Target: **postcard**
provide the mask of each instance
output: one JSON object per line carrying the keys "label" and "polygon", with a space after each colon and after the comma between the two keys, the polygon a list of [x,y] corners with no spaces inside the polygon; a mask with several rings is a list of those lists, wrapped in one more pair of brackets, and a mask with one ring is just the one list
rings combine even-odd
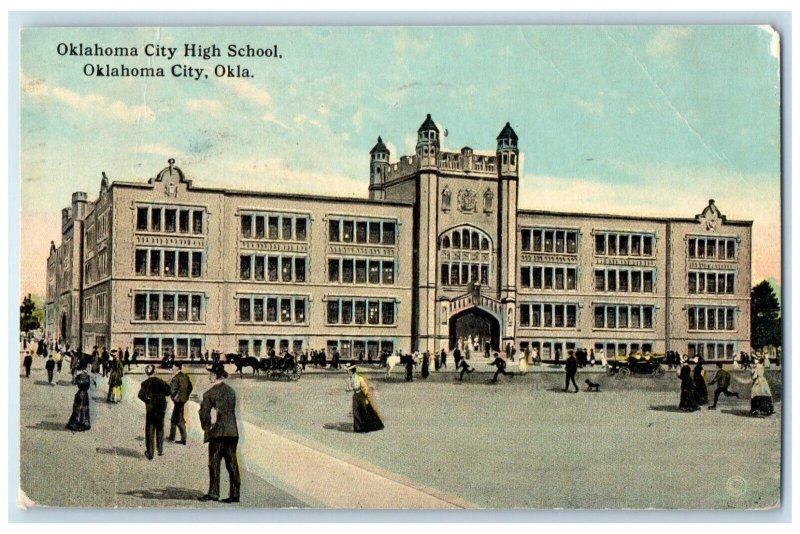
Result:
{"label": "postcard", "polygon": [[62,27],[26,28],[21,33],[20,133],[20,506],[65,508],[308,509],[633,509],[766,510],[781,506],[781,420],[782,416],[780,35],[770,26]]}

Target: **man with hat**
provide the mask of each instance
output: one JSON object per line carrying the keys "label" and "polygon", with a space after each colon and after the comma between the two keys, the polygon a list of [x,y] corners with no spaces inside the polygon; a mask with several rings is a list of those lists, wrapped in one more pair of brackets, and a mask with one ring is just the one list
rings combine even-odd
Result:
{"label": "man with hat", "polygon": [[[219,501],[220,469],[220,463],[224,458],[229,477],[230,486],[229,497],[221,501],[227,503],[240,502],[240,473],[237,455],[238,435],[237,421],[235,413],[236,397],[235,390],[223,381],[228,375],[221,362],[217,362],[211,367],[210,371],[215,378],[212,387],[204,393],[199,414],[202,428],[204,432],[204,440],[209,446],[209,469],[210,481],[208,493],[198,499],[202,501]],[[213,408],[216,412],[216,420],[212,422],[211,414]]]}
{"label": "man with hat", "polygon": [[173,409],[170,424],[170,431],[167,440],[174,441],[176,434],[176,428],[180,431],[181,439],[175,443],[186,445],[187,435],[184,414],[184,407],[193,389],[192,383],[188,375],[182,371],[182,362],[175,362],[174,367],[174,375],[170,384],[173,403]]}
{"label": "man with hat", "polygon": [[163,454],[164,421],[167,404],[166,398],[171,394],[170,386],[164,381],[154,375],[156,371],[155,366],[149,364],[145,370],[148,377],[141,385],[138,398],[146,404],[146,421],[145,432],[146,456],[148,460],[153,460],[154,443],[159,456]]}

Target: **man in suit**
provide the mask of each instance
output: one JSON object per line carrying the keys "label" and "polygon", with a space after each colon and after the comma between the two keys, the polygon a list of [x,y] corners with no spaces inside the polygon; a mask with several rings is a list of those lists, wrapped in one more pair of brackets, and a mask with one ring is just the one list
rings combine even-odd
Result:
{"label": "man in suit", "polygon": [[464,373],[472,373],[475,369],[470,367],[466,360],[461,359],[458,366],[457,370],[460,369],[459,381],[463,381]]}
{"label": "man in suit", "polygon": [[[224,458],[230,481],[229,497],[221,501],[227,503],[234,503],[240,501],[240,474],[237,455],[238,431],[235,413],[236,398],[235,391],[223,381],[228,376],[222,364],[215,364],[211,370],[215,377],[214,383],[210,389],[204,393],[199,414],[201,425],[204,431],[204,441],[209,444],[209,467],[210,481],[208,493],[198,499],[202,501],[219,501],[220,463]],[[216,420],[212,422],[211,414],[212,409],[216,410]]]}
{"label": "man in suit", "polygon": [[718,370],[715,376],[709,383],[709,385],[718,384],[714,392],[714,400],[713,405],[708,407],[708,409],[715,409],[719,398],[723,392],[727,398],[729,396],[734,396],[738,399],[740,395],[736,392],[732,392],[728,390],[731,380],[731,376],[729,372],[723,368],[723,362],[717,362],[716,365]]}
{"label": "man in suit", "polygon": [[184,407],[193,389],[192,383],[188,375],[182,371],[182,363],[176,362],[174,368],[174,374],[170,384],[173,407],[170,424],[170,432],[167,441],[175,441],[176,428],[180,431],[181,439],[175,443],[186,445],[187,435],[184,414]]}
{"label": "man in suit", "polygon": [[579,389],[575,381],[575,377],[577,372],[578,364],[573,351],[570,351],[568,357],[565,362],[566,379],[564,391],[568,391],[570,382],[573,384],[576,394],[579,390]]}
{"label": "man in suit", "polygon": [[46,372],[47,370],[48,383],[52,385],[53,378],[55,366],[55,362],[51,352],[45,365]]}
{"label": "man in suit", "polygon": [[154,444],[159,456],[163,454],[164,420],[167,404],[166,398],[171,394],[170,386],[163,380],[155,376],[155,366],[148,365],[145,371],[148,377],[141,385],[138,398],[146,404],[146,415],[145,438],[146,449],[145,456],[152,461]]}
{"label": "man in suit", "polygon": [[494,375],[491,381],[496,384],[498,377],[499,374],[507,375],[513,377],[515,372],[506,372],[506,363],[504,359],[500,357],[498,353],[494,353],[494,360],[490,364],[490,366],[496,366],[497,370]]}

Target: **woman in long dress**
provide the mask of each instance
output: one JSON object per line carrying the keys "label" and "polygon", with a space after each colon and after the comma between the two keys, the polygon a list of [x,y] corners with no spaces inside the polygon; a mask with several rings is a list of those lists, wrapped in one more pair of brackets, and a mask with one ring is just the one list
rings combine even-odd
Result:
{"label": "woman in long dress", "polygon": [[366,379],[359,375],[356,367],[349,364],[346,368],[350,374],[349,378],[347,391],[353,391],[352,409],[354,422],[353,425],[354,431],[360,433],[382,430],[384,427],[378,408],[370,391],[370,387]]}
{"label": "woman in long dress", "polygon": [[685,412],[693,412],[699,409],[695,388],[695,382],[692,377],[692,373],[690,365],[686,364],[681,367],[679,374],[679,377],[681,381],[681,392],[678,410]]}
{"label": "woman in long dress", "polygon": [[111,363],[111,371],[108,383],[109,390],[107,398],[107,401],[113,403],[119,403],[122,399],[122,381],[123,371],[122,364],[117,356],[113,356]]}
{"label": "woman in long dress", "polygon": [[69,430],[76,431],[85,431],[91,428],[88,391],[90,387],[92,379],[84,366],[80,368],[75,377],[75,382],[79,388],[74,397],[72,416],[66,426]]}
{"label": "woman in long dress", "polygon": [[698,358],[696,365],[693,371],[693,376],[698,403],[701,405],[707,405],[709,401],[708,396],[708,390],[701,358]]}
{"label": "woman in long dress", "polygon": [[771,389],[765,377],[763,364],[760,360],[752,372],[753,383],[751,390],[751,414],[754,416],[766,416],[771,415],[774,411]]}

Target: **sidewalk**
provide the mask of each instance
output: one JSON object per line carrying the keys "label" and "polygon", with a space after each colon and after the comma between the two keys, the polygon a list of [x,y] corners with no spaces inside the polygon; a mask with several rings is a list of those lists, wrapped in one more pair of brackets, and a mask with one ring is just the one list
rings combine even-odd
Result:
{"label": "sidewalk", "polygon": [[[54,506],[146,507],[151,506],[203,508],[233,505],[197,502],[208,486],[207,454],[199,421],[199,399],[210,384],[204,377],[194,376],[195,391],[186,406],[188,446],[165,442],[164,455],[149,462],[143,455],[144,404],[136,398],[144,374],[126,374],[123,401],[117,405],[105,403],[106,379],[94,374],[98,385],[90,390],[93,429],[83,433],[73,433],[63,429],[70,414],[75,387],[71,385],[68,373],[63,373],[56,386],[47,385],[41,357],[35,364],[30,379],[21,378],[21,477],[26,497],[36,503]],[[471,507],[469,503],[436,491],[357,459],[327,449],[322,445],[277,428],[268,429],[239,418],[239,457],[242,470],[242,503],[233,506],[254,507],[403,508],[429,509]],[[221,496],[227,496],[227,474],[222,466]],[[171,376],[162,371],[157,375],[168,381]],[[168,411],[165,432],[169,428]],[[53,481],[69,481],[64,485]]]}

